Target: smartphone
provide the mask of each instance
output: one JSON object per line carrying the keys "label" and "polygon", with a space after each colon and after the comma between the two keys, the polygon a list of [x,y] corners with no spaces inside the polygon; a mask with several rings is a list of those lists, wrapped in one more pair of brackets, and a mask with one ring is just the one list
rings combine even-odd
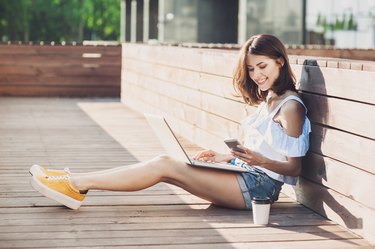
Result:
{"label": "smartphone", "polygon": [[239,141],[236,139],[228,139],[224,140],[224,142],[229,148],[242,153],[245,153],[245,151],[237,147],[237,145],[241,145]]}

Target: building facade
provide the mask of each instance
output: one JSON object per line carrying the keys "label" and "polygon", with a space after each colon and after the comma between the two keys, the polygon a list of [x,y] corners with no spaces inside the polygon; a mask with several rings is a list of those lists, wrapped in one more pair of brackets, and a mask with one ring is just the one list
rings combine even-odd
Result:
{"label": "building facade", "polygon": [[252,35],[260,33],[269,33],[277,36],[286,44],[314,44],[333,45],[340,48],[375,48],[375,0],[243,0],[122,0],[122,41],[139,42],[184,43],[226,43],[241,44]]}

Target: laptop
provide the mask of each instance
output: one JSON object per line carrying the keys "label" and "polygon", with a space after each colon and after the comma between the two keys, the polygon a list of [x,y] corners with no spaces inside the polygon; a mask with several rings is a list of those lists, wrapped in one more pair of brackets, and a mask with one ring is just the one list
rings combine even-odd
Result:
{"label": "laptop", "polygon": [[195,166],[200,167],[217,169],[224,170],[239,172],[246,172],[250,170],[244,165],[243,166],[228,164],[230,163],[217,163],[205,162],[198,160],[191,159],[183,148],[164,117],[156,115],[150,114],[144,114],[144,115],[152,129],[157,136],[163,146],[166,150],[169,156],[185,162],[187,164],[191,166]]}

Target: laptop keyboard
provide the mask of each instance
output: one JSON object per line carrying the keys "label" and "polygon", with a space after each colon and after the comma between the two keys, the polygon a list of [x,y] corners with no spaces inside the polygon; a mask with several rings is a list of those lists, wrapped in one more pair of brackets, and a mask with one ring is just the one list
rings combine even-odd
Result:
{"label": "laptop keyboard", "polygon": [[246,169],[247,169],[249,168],[245,165],[235,165],[227,163],[216,163],[206,162],[198,160],[192,160],[191,159],[192,163],[199,165],[220,165],[228,167],[228,166],[231,167],[240,167]]}

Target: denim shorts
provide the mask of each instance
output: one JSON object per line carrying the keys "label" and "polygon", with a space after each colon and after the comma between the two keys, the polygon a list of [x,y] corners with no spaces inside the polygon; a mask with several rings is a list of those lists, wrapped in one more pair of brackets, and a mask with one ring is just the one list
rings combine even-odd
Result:
{"label": "denim shorts", "polygon": [[246,209],[251,209],[252,206],[251,203],[252,198],[257,197],[269,197],[272,203],[278,200],[278,198],[283,182],[278,181],[270,177],[265,173],[259,169],[251,167],[249,172],[237,174],[237,179],[246,205]]}

